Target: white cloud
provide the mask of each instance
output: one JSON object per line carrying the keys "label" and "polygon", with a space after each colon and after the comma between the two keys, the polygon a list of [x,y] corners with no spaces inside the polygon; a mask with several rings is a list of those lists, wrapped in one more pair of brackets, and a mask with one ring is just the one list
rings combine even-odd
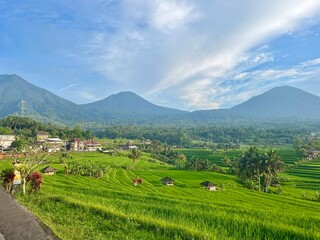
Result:
{"label": "white cloud", "polygon": [[151,17],[151,21],[154,26],[159,29],[164,31],[168,30],[172,30],[178,28],[182,26],[192,18],[194,16],[190,16],[191,11],[192,13],[193,8],[190,4],[186,4],[188,3],[182,1],[166,0],[161,0],[155,1],[153,0],[154,4],[154,8]]}
{"label": "white cloud", "polygon": [[[103,76],[105,80],[104,85],[99,82],[96,87],[100,94],[93,94],[94,89],[76,95],[83,98],[94,100],[96,95],[101,96],[103,89],[107,93],[110,83],[119,90],[128,89],[162,102],[174,103],[176,107],[183,106],[188,109],[213,108],[230,105],[234,102],[282,82],[302,81],[318,71],[315,67],[319,65],[320,59],[314,59],[289,68],[267,67],[263,70],[253,69],[264,64],[267,65],[273,63],[276,67],[277,55],[268,47],[269,41],[284,34],[291,34],[300,29],[304,29],[311,25],[320,8],[320,2],[316,0],[271,0],[267,1],[245,0],[240,1],[202,0],[128,0],[114,1],[110,0],[67,2],[47,1],[37,6],[27,3],[9,9],[35,9],[31,12],[24,11],[28,16],[17,22],[21,14],[11,10],[12,14],[6,13],[15,24],[23,26],[17,30],[27,38],[20,40],[25,44],[35,41],[38,45],[28,49],[25,55],[29,56],[35,52],[42,56],[41,60],[55,59],[56,55],[63,56],[61,63],[67,65],[68,71],[74,81],[83,80],[81,74],[91,76]],[[72,82],[64,83],[67,87],[59,89],[65,93],[72,92]],[[80,82],[89,88],[95,79]],[[8,25],[14,30],[14,25]],[[27,28],[29,32],[22,32]]]}

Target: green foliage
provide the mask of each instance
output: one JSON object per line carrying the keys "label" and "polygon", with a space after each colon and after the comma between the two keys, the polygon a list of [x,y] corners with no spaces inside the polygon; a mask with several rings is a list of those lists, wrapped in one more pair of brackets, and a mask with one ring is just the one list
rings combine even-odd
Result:
{"label": "green foliage", "polygon": [[93,163],[92,161],[87,161],[81,162],[75,161],[71,161],[67,163],[65,163],[65,174],[72,174],[84,176],[88,176],[96,178],[100,178],[104,176],[108,171],[108,168],[97,163]]}
{"label": "green foliage", "polygon": [[14,169],[10,168],[9,169],[5,169],[1,171],[0,175],[0,179],[7,192],[11,192],[15,175],[14,173]]}
{"label": "green foliage", "polygon": [[19,137],[16,143],[14,143],[17,147],[21,147],[25,144],[31,144],[35,142],[36,134],[40,131],[48,131],[49,135],[58,137],[62,139],[67,139],[78,138],[89,139],[93,137],[93,136],[90,132],[86,130],[87,131],[82,130],[79,126],[75,126],[73,129],[68,127],[55,125],[51,123],[44,123],[36,121],[30,118],[25,117],[11,116],[6,117],[0,120],[0,131],[5,128],[8,132],[10,129],[10,134],[13,134]]}
{"label": "green foliage", "polygon": [[128,156],[128,157],[133,160],[133,164],[134,164],[136,160],[140,158],[142,155],[141,151],[136,148],[133,149],[132,148]]}
{"label": "green foliage", "polygon": [[278,172],[282,171],[284,167],[284,163],[281,159],[279,155],[272,148],[266,151],[262,151],[256,147],[251,147],[239,156],[231,167],[233,173],[235,171],[240,178],[244,181],[248,181],[250,188],[259,190],[263,190],[264,192],[268,192],[273,180],[277,179],[278,175],[277,176]]}

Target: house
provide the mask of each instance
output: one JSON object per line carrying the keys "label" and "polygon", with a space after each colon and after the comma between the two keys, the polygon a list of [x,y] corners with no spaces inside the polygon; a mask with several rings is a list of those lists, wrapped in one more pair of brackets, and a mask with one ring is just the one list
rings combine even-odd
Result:
{"label": "house", "polygon": [[211,191],[216,191],[216,185],[211,182],[207,181],[200,183],[200,185],[204,187],[205,187],[206,190]]}
{"label": "house", "polygon": [[13,135],[0,135],[0,153],[3,150],[9,149],[10,148],[13,141],[15,141],[15,136]]}
{"label": "house", "polygon": [[308,159],[310,159],[319,158],[320,156],[320,150],[311,149],[313,150],[308,150],[307,153]]}
{"label": "house", "polygon": [[153,142],[149,139],[148,139],[143,143],[146,145],[151,145],[152,143]]}
{"label": "house", "polygon": [[66,141],[62,140],[59,138],[48,138],[45,143],[45,150],[48,152],[54,152],[62,150],[65,150],[66,148]]}
{"label": "house", "polygon": [[85,141],[79,138],[75,138],[73,139],[67,143],[67,149],[71,151],[84,151],[85,149]]}
{"label": "house", "polygon": [[136,149],[138,149],[138,147],[134,145],[130,145],[129,148],[129,150]]}
{"label": "house", "polygon": [[172,186],[173,185],[175,180],[172,179],[168,177],[164,177],[166,178],[161,179],[162,183],[167,186]]}
{"label": "house", "polygon": [[36,137],[38,142],[44,142],[48,140],[49,136],[48,132],[42,131],[41,131],[37,133]]}
{"label": "house", "polygon": [[57,170],[54,168],[49,166],[47,167],[42,171],[47,175],[54,175],[55,174]]}
{"label": "house", "polygon": [[97,151],[101,146],[101,144],[97,142],[96,141],[91,139],[92,140],[86,140],[84,143],[84,147],[86,151]]}
{"label": "house", "polygon": [[118,149],[125,151],[129,150],[129,146],[127,145],[120,145],[119,144]]}

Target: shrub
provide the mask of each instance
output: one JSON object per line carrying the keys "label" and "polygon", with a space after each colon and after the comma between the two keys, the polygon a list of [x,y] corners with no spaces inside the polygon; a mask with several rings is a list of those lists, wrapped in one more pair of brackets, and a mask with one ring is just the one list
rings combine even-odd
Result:
{"label": "shrub", "polygon": [[0,177],[2,181],[3,185],[5,188],[7,192],[11,192],[12,188],[15,175],[14,173],[14,169],[6,169],[2,171]]}
{"label": "shrub", "polygon": [[40,189],[42,185],[43,181],[42,175],[38,172],[34,172],[28,176],[27,179],[27,183],[30,183],[31,188],[31,192],[38,192]]}

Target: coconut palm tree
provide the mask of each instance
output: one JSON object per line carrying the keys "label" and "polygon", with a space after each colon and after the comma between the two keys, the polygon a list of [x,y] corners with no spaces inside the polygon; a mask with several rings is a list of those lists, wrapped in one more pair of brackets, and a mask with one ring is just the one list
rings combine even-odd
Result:
{"label": "coconut palm tree", "polygon": [[129,155],[127,156],[133,160],[133,165],[134,165],[136,160],[142,156],[141,150],[140,152],[139,150],[135,148],[133,149],[132,149]]}
{"label": "coconut palm tree", "polygon": [[284,162],[281,159],[274,149],[270,149],[269,151],[264,154],[263,167],[263,188],[264,192],[268,192],[268,190],[270,186],[273,179],[277,178],[277,173],[281,171],[285,166]]}

